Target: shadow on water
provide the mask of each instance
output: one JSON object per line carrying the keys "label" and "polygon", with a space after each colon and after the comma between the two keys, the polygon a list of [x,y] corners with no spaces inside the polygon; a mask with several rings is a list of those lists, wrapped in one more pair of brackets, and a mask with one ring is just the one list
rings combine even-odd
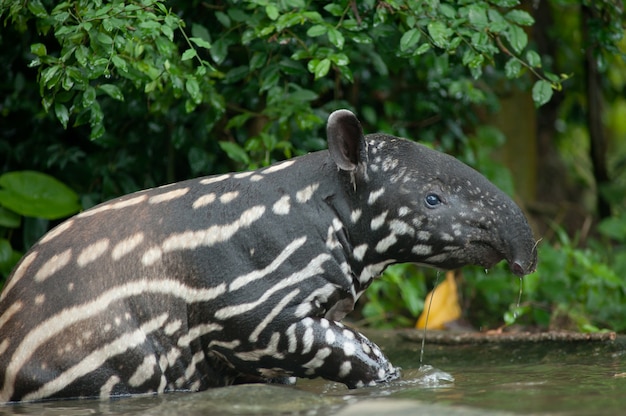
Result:
{"label": "shadow on water", "polygon": [[433,415],[498,415],[502,414],[579,415],[620,414],[626,410],[626,336],[610,342],[574,342],[508,343],[452,346],[426,343],[425,364],[432,365],[419,369],[419,356],[421,343],[408,340],[397,333],[368,333],[383,348],[394,363],[404,369],[402,379],[379,387],[349,390],[342,385],[321,380],[299,380],[297,387],[262,385],[247,385],[216,389],[198,393],[179,393],[102,401],[96,400],[66,401],[0,406],[0,414],[72,416],[97,414],[114,415],[268,415],[274,414],[322,416],[328,415],[347,416],[428,414]]}

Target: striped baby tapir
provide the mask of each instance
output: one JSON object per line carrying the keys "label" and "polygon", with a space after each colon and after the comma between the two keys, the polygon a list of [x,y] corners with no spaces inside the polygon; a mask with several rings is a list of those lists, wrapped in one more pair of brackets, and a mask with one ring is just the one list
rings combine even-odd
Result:
{"label": "striped baby tapir", "polygon": [[537,258],[532,232],[519,206],[480,174],[452,157],[410,141],[383,134],[364,135],[358,119],[346,109],[331,113],[327,125],[328,150],[312,153],[254,171],[199,178],[130,194],[84,211],[51,230],[25,254],[6,283],[0,299],[0,402],[69,398],[107,397],[178,391],[196,391],[243,382],[295,382],[296,377],[322,377],[354,388],[388,382],[401,375],[378,347],[359,332],[340,322],[375,278],[390,264],[412,262],[448,270],[473,263],[488,268],[505,258],[516,276],[534,272]]}

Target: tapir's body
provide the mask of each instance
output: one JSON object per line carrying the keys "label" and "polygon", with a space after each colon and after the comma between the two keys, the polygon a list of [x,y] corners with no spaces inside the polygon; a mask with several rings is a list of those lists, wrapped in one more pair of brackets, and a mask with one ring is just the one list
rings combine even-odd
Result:
{"label": "tapir's body", "polygon": [[476,172],[452,158],[408,141],[381,135],[362,136],[359,123],[350,112],[342,110],[330,116],[328,130],[330,151],[318,152],[255,171],[195,179],[128,195],[87,210],[52,230],[26,254],[9,279],[0,298],[0,401],[31,400],[64,397],[99,397],[179,390],[200,390],[233,382],[320,376],[355,387],[393,380],[400,374],[374,343],[338,322],[350,311],[359,295],[388,264],[412,261],[448,269],[471,263],[488,267],[505,257],[517,275],[534,271],[536,256],[531,231],[517,206]]}

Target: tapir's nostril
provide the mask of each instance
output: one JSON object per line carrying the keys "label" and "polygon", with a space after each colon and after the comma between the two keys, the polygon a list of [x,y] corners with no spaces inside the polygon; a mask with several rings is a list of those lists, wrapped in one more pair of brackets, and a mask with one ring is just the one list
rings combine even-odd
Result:
{"label": "tapir's nostril", "polygon": [[521,265],[519,261],[515,261],[511,263],[510,268],[513,273],[518,276],[523,276],[526,274],[524,269],[522,265]]}

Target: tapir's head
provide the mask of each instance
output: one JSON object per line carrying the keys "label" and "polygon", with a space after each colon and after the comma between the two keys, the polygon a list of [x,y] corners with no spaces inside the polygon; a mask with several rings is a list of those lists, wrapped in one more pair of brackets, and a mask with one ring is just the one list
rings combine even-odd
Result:
{"label": "tapir's head", "polygon": [[361,198],[372,207],[374,214],[370,220],[371,234],[378,236],[378,243],[372,249],[382,256],[387,256],[403,262],[414,262],[444,269],[451,269],[472,264],[487,268],[504,259],[508,261],[511,271],[520,277],[535,271],[537,260],[536,244],[532,232],[522,211],[510,198],[475,170],[450,156],[410,141],[382,134],[363,135],[359,120],[348,110],[338,110],[330,115],[327,128],[330,155],[339,169],[349,173],[357,193],[368,192]]}

